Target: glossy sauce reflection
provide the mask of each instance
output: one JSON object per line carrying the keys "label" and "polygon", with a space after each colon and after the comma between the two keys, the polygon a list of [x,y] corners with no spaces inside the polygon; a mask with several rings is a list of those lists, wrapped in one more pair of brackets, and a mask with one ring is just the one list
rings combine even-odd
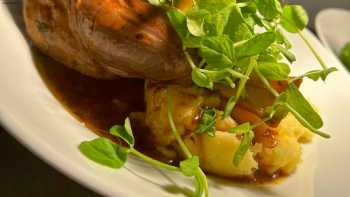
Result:
{"label": "glossy sauce reflection", "polygon": [[[123,78],[112,80],[100,80],[85,76],[67,67],[34,50],[34,57],[37,68],[43,80],[49,89],[65,108],[75,117],[90,129],[98,134],[114,140],[108,133],[109,128],[116,124],[123,124],[125,118],[132,112],[141,112],[145,110],[144,95],[144,81],[139,79],[127,79]],[[144,126],[138,124],[138,122],[132,122],[132,125],[137,143],[136,148],[154,157],[158,157],[153,151],[154,149],[147,135],[148,131]]]}

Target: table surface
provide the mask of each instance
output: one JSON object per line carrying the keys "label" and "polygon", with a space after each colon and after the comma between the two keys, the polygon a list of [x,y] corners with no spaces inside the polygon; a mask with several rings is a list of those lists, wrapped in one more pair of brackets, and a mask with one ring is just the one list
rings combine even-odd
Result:
{"label": "table surface", "polygon": [[0,126],[0,150],[1,154],[0,165],[0,196],[13,197],[23,196],[30,197],[46,197],[48,196],[53,197],[57,196],[58,197],[64,196],[66,197],[75,196],[94,197],[99,195],[83,187],[60,173],[34,155],[19,143]]}
{"label": "table surface", "polygon": [[[90,197],[99,196],[99,195],[85,188],[63,175],[47,164],[42,161],[20,144],[2,128],[0,123],[0,150],[1,154],[0,165],[0,196],[4,196],[9,197],[13,196],[40,197],[53,196],[51,197],[60,196],[83,196]],[[20,9],[21,0],[0,0],[0,3],[4,2],[10,4],[9,9]],[[291,0],[291,2],[304,2],[297,0]]]}

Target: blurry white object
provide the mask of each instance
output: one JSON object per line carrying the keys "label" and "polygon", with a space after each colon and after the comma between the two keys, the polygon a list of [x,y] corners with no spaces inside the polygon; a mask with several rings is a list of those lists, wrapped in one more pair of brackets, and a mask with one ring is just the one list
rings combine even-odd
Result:
{"label": "blurry white object", "polygon": [[345,44],[350,41],[350,10],[341,9],[337,8],[330,8],[321,11],[317,14],[315,24],[316,31],[320,39],[325,46],[331,50],[336,54],[339,54],[340,51]]}

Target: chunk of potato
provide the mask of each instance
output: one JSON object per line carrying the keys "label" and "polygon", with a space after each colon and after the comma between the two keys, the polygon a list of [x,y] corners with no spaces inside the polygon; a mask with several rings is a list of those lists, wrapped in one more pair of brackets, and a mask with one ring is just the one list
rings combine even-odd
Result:
{"label": "chunk of potato", "polygon": [[244,157],[241,162],[236,168],[232,161],[235,153],[240,144],[240,140],[235,135],[227,132],[217,131],[215,137],[210,137],[206,134],[200,135],[193,135],[185,138],[185,142],[188,147],[192,153],[199,156],[200,160],[201,167],[207,172],[211,173],[225,177],[243,177],[252,176],[254,172],[258,169],[258,164],[254,157],[254,153],[249,150]]}
{"label": "chunk of potato", "polygon": [[313,136],[311,132],[298,122],[298,120],[290,113],[282,120],[277,128],[278,134],[278,140],[279,142],[277,146],[273,148],[266,148],[265,146],[259,154],[259,163],[261,168],[267,173],[272,174],[279,171],[285,174],[291,174],[295,170],[297,166],[300,161],[301,153],[301,143],[311,141]]}
{"label": "chunk of potato", "polygon": [[281,122],[277,128],[277,131],[278,129],[280,133],[284,133],[287,135],[294,136],[299,141],[304,143],[306,142],[310,142],[312,139],[314,135],[314,134],[298,122],[296,118],[290,113],[281,121]]}

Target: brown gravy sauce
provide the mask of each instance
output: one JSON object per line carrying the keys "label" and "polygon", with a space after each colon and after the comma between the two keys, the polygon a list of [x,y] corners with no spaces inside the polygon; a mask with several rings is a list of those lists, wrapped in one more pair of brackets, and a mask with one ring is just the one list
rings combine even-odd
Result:
{"label": "brown gravy sauce", "polygon": [[[140,79],[129,79],[123,78],[112,80],[107,80],[95,79],[81,74],[59,63],[35,50],[34,50],[33,55],[36,66],[39,73],[48,88],[66,109],[76,118],[83,123],[90,129],[98,135],[108,137],[114,140],[108,133],[109,128],[116,124],[123,124],[125,118],[132,112],[141,112],[145,110],[144,95],[144,81]],[[135,136],[136,143],[135,148],[148,155],[160,160],[164,160],[155,150],[149,137],[147,128],[136,122],[132,122],[133,131]],[[258,171],[255,175],[254,179],[238,178],[233,181],[240,182],[259,184],[264,183],[277,183],[283,180],[284,175],[276,174],[272,176],[264,174]],[[166,162],[171,163],[174,161],[167,161]]]}

